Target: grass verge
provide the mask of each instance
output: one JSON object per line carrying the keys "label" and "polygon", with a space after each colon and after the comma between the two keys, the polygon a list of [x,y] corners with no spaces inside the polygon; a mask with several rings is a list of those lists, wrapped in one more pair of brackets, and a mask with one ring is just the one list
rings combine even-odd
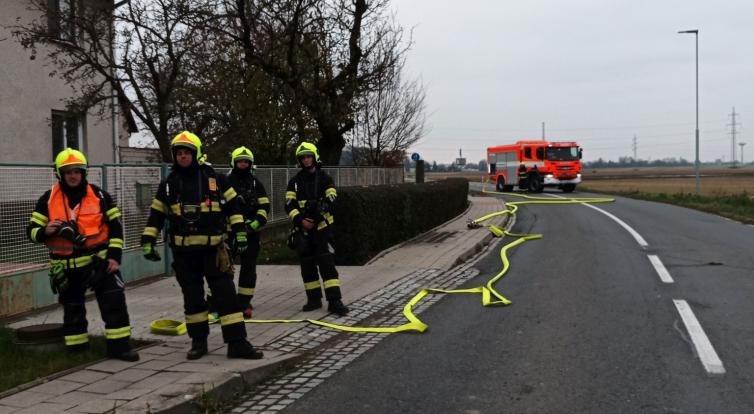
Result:
{"label": "grass verge", "polygon": [[0,327],[0,364],[3,368],[3,373],[0,377],[0,392],[51,374],[104,358],[105,354],[105,339],[101,337],[90,336],[90,349],[86,352],[70,354],[65,351],[62,345],[58,348],[52,349],[36,349],[15,344],[13,330],[6,327]]}
{"label": "grass verge", "polygon": [[[90,335],[90,348],[87,352],[75,353],[67,353],[61,343],[60,348],[35,349],[31,347],[14,344],[14,334],[13,330],[4,326],[0,326],[0,367],[2,367],[2,375],[0,375],[0,393],[18,386],[55,373],[103,359],[105,358],[105,337]],[[145,344],[145,341],[132,344],[138,346]]]}
{"label": "grass verge", "polygon": [[697,195],[689,193],[654,193],[635,191],[608,191],[592,189],[582,185],[580,191],[617,195],[630,198],[659,202],[681,206],[715,214],[748,224],[754,224],[754,198],[745,192],[737,195],[711,196]]}

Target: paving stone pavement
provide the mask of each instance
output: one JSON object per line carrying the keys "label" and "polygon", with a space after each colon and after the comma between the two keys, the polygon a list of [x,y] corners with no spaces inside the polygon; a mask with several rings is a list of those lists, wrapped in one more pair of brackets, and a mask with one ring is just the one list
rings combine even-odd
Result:
{"label": "paving stone pavement", "polygon": [[[206,391],[237,390],[246,381],[261,382],[264,375],[286,361],[307,358],[295,377],[277,379],[286,391],[285,398],[271,397],[283,394],[266,391],[271,384],[264,383],[247,394],[239,412],[257,412],[261,406],[272,412],[279,410],[312,388],[313,383],[322,380],[384,338],[386,334],[349,334],[309,324],[264,324],[250,323],[246,325],[250,341],[266,352],[263,360],[227,360],[219,327],[212,326],[210,338],[210,354],[197,361],[186,361],[185,356],[190,340],[185,336],[173,337],[157,336],[149,332],[149,323],[156,319],[183,319],[181,292],[174,278],[167,277],[148,284],[128,288],[126,294],[134,338],[159,342],[140,351],[141,360],[135,363],[112,360],[102,361],[75,372],[53,379],[0,399],[0,414],[33,412],[100,413],[106,412],[127,413],[159,412],[167,410],[189,412],[190,407],[187,403]],[[298,266],[259,266],[257,292],[253,302],[255,319],[318,319],[344,325],[396,326],[405,323],[401,311],[406,300],[425,287],[453,287],[474,276],[474,270],[465,265],[455,266],[489,243],[491,236],[486,229],[466,229],[467,221],[504,208],[502,200],[485,197],[470,197],[471,207],[459,217],[413,239],[387,250],[365,266],[341,266],[339,270],[344,300],[352,310],[346,318],[329,315],[325,309],[305,313],[299,310],[305,299]],[[11,325],[15,327],[62,320],[62,310],[54,309],[27,317]],[[87,302],[90,333],[101,334],[104,330],[95,301]],[[329,368],[318,371],[318,377],[303,387],[298,385],[306,375],[308,363]],[[443,295],[428,295],[415,309],[416,314],[440,299]],[[310,360],[308,355],[319,347],[327,348],[328,352]],[[489,221],[502,226],[507,215]],[[337,361],[329,358],[330,353],[341,354]]]}

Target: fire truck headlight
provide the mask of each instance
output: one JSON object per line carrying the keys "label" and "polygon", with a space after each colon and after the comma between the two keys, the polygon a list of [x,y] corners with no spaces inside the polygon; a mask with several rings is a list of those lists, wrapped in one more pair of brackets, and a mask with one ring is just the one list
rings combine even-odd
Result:
{"label": "fire truck headlight", "polygon": [[546,178],[553,178],[553,174],[548,174],[547,173]]}
{"label": "fire truck headlight", "polygon": [[581,178],[581,174],[579,174],[581,173],[577,174],[577,178]]}

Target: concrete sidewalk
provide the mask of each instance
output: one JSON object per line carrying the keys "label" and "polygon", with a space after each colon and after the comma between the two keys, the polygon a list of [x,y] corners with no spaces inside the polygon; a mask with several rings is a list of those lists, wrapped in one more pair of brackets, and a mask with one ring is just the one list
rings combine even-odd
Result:
{"label": "concrete sidewalk", "polygon": [[[167,277],[148,284],[127,289],[126,293],[134,338],[158,341],[159,343],[140,350],[141,360],[135,363],[106,360],[0,399],[0,413],[100,413],[189,412],[190,403],[204,392],[211,392],[218,398],[236,391],[246,384],[258,382],[275,372],[283,364],[294,361],[303,354],[299,351],[275,344],[285,343],[285,338],[302,328],[304,324],[246,324],[250,342],[265,351],[265,358],[257,361],[226,359],[219,326],[212,326],[210,338],[210,354],[197,361],[187,361],[185,357],[190,341],[187,336],[171,337],[153,335],[149,331],[149,323],[156,319],[183,319],[181,291],[174,278]],[[471,206],[465,213],[455,219],[384,252],[364,266],[340,266],[339,271],[345,304],[363,298],[420,269],[447,270],[467,260],[489,243],[491,235],[485,228],[467,229],[468,221],[505,208],[501,199],[470,196]],[[298,266],[258,266],[257,294],[253,301],[255,319],[322,319],[330,322],[351,325],[359,322],[360,315],[355,311],[342,319],[323,310],[304,313],[300,311],[305,299]],[[62,310],[58,308],[32,316],[11,325],[17,327],[40,323],[62,321]],[[104,328],[95,302],[90,300],[87,304],[90,333],[101,334]],[[491,224],[503,225],[508,215],[491,220]]]}

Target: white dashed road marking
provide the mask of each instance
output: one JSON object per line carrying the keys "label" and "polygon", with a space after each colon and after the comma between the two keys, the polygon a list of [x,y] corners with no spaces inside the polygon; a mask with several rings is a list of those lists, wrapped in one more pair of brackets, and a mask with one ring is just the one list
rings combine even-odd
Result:
{"label": "white dashed road marking", "polygon": [[[693,343],[696,351],[705,369],[709,374],[716,375],[722,375],[726,372],[724,366],[698,320],[685,300],[675,299],[673,301],[681,317]],[[648,244],[642,236],[627,224],[612,214],[602,209],[586,203],[581,203],[585,206],[600,212],[613,220],[630,233],[643,249],[647,248]],[[650,261],[663,283],[672,284],[674,280],[657,255],[647,255]],[[557,198],[566,198],[552,194],[547,194]]]}
{"label": "white dashed road marking", "polygon": [[688,304],[685,300],[673,300],[674,303],[684,323],[697,352],[699,358],[708,374],[721,375],[726,373],[725,369],[722,362],[718,356],[707,336]]}
{"label": "white dashed road marking", "polygon": [[674,281],[669,273],[657,255],[648,255],[649,260],[654,267],[662,282],[667,283],[674,283]]}

